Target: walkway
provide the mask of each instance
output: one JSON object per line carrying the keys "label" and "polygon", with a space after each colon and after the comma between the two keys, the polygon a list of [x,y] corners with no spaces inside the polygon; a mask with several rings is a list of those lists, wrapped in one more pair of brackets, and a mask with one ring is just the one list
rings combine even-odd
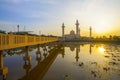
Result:
{"label": "walkway", "polygon": [[47,43],[52,42],[58,41],[58,39],[53,37],[48,37],[34,36],[22,35],[8,34],[1,34],[0,32],[0,51],[9,49],[21,47],[34,45]]}

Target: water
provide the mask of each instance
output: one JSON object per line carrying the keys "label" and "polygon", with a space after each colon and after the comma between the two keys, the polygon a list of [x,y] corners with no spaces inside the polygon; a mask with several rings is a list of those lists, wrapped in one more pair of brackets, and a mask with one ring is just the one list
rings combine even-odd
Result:
{"label": "water", "polygon": [[[23,51],[14,53],[9,53],[4,52],[4,67],[6,67],[8,68],[8,72],[6,76],[6,79],[9,80],[119,80],[120,78],[120,46],[119,44],[97,43],[96,44],[90,43],[64,43],[54,46],[54,45],[43,47],[45,46],[40,47],[39,51],[39,53],[37,48],[31,48],[31,51],[27,53],[28,52]],[[0,77],[1,79],[1,75]]]}

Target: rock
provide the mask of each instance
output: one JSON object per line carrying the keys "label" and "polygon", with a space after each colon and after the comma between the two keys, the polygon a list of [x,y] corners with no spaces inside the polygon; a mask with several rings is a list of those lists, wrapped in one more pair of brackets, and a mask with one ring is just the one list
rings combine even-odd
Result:
{"label": "rock", "polygon": [[82,62],[80,63],[79,64],[80,67],[84,65],[84,63]]}
{"label": "rock", "polygon": [[103,67],[103,70],[107,71],[106,72],[110,70],[110,67]]}

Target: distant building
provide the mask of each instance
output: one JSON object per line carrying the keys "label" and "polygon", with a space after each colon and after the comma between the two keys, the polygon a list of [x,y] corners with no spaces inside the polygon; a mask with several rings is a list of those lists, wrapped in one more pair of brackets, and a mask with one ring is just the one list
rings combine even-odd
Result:
{"label": "distant building", "polygon": [[92,27],[90,25],[90,38],[92,38]]}
{"label": "distant building", "polygon": [[72,39],[76,38],[76,35],[74,31],[72,30],[71,29],[70,34],[68,34],[64,35],[65,39]]}
{"label": "distant building", "polygon": [[75,23],[76,27],[76,38],[80,38],[80,32],[79,23],[77,19],[76,21],[76,25]]}
{"label": "distant building", "polygon": [[62,36],[64,39],[64,33],[65,29],[64,31],[65,27],[63,22],[62,27]]}
{"label": "distant building", "polygon": [[69,39],[80,38],[80,32],[79,23],[77,19],[76,21],[76,25],[75,23],[76,26],[76,35],[74,30],[72,30],[70,32],[70,34],[65,34],[65,26],[63,22],[62,27],[62,38],[65,39]]}

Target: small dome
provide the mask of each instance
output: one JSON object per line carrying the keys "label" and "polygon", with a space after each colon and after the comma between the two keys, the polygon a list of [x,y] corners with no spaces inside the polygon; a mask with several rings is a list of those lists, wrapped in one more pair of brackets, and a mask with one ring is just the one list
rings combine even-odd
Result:
{"label": "small dome", "polygon": [[71,35],[74,35],[75,33],[72,29],[70,32]]}

